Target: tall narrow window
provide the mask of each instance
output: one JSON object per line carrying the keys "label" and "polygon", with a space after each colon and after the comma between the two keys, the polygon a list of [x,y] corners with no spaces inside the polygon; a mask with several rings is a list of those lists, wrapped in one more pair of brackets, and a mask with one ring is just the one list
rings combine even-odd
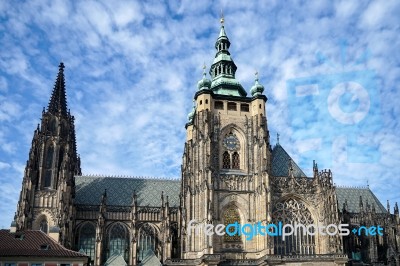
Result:
{"label": "tall narrow window", "polygon": [[94,260],[95,252],[95,227],[94,225],[90,223],[86,223],[81,227],[79,231],[77,249],[80,250],[84,251],[86,255],[90,256],[91,260]]}
{"label": "tall narrow window", "polygon": [[[240,223],[240,217],[239,213],[236,208],[237,207],[232,206],[225,211],[224,216],[224,223],[226,226],[230,224],[234,224],[236,221],[239,225]],[[227,242],[237,242],[241,241],[241,238],[239,234],[236,234],[232,236],[225,234],[224,240]],[[235,228],[234,227],[230,227],[229,230],[230,232],[234,232]]]}
{"label": "tall narrow window", "polygon": [[239,154],[236,152],[234,152],[232,156],[232,169],[240,169],[240,161]]}
{"label": "tall narrow window", "polygon": [[40,228],[39,226],[40,231],[41,231],[47,234],[48,232],[48,223],[46,219],[43,219],[40,223]]}
{"label": "tall narrow window", "polygon": [[48,123],[48,128],[49,132],[53,133],[51,134],[56,134],[56,119],[55,118],[51,119]]}
{"label": "tall narrow window", "polygon": [[54,148],[52,145],[48,147],[47,152],[45,157],[44,170],[44,179],[43,186],[46,187],[51,187],[52,183],[52,171],[54,152]]}
{"label": "tall narrow window", "polygon": [[142,261],[153,252],[155,253],[156,247],[156,233],[154,229],[149,225],[145,224],[140,228],[139,233],[139,244],[138,246],[139,250],[138,259]]}
{"label": "tall narrow window", "polygon": [[224,169],[228,169],[232,168],[230,166],[230,155],[226,150],[223,154],[223,164],[222,168]]}
{"label": "tall narrow window", "polygon": [[124,227],[121,223],[117,223],[112,226],[112,227],[109,232],[108,254],[108,258],[113,255],[119,254],[126,260],[124,261],[128,261],[129,251],[129,238],[128,232],[125,226]]}

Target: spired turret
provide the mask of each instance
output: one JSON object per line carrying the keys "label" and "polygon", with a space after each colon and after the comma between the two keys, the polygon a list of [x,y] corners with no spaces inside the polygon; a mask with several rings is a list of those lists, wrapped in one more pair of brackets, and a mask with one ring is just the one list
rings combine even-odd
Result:
{"label": "spired turret", "polygon": [[210,80],[206,78],[206,67],[207,66],[203,65],[203,78],[199,81],[197,86],[199,91],[204,90],[210,90],[211,86],[211,82]]}
{"label": "spired turret", "polygon": [[71,245],[68,232],[73,229],[70,220],[72,216],[72,207],[75,188],[74,175],[81,175],[80,163],[80,159],[77,153],[74,119],[67,108],[66,93],[64,71],[64,64],[60,63],[57,77],[49,102],[47,110],[43,109],[41,123],[35,130],[22,184],[22,189],[18,206],[16,220],[17,229],[26,229],[41,230],[48,233],[61,243],[67,247]]}
{"label": "spired turret", "polygon": [[262,94],[264,91],[264,86],[259,83],[258,75],[258,71],[257,73],[256,71],[255,76],[256,74],[255,83],[251,89],[251,93],[253,97],[254,96],[262,95]]}

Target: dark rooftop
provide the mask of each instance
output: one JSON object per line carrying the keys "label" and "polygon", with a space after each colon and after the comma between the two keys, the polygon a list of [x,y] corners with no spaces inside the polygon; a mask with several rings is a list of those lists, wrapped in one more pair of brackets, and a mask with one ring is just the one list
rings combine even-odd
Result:
{"label": "dark rooftop", "polygon": [[75,176],[76,196],[75,203],[81,205],[100,205],[102,196],[105,190],[107,190],[107,205],[120,206],[131,206],[134,193],[137,193],[137,204],[140,206],[147,206],[154,207],[161,206],[161,195],[164,191],[164,197],[168,196],[169,200],[169,206],[174,207],[179,207],[180,179],[168,179],[134,178],[106,177],[92,176]]}
{"label": "dark rooftop", "polygon": [[28,230],[14,233],[10,233],[10,231],[3,228],[0,232],[0,257],[28,256],[47,257],[70,258],[87,258],[87,256],[78,252],[66,249],[62,246],[56,242],[50,237],[41,231]]}

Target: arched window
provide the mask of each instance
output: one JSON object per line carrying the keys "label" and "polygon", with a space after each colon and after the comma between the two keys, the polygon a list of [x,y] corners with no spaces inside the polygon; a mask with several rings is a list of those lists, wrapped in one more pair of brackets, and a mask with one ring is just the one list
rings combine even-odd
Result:
{"label": "arched window", "polygon": [[[235,206],[231,206],[225,211],[224,216],[224,222],[225,226],[228,226],[230,224],[234,224],[235,222],[240,223],[240,217],[239,212],[238,212],[236,207]],[[240,242],[241,240],[241,236],[238,234],[232,235],[234,236],[230,236],[227,234],[224,235],[224,240],[227,242]],[[232,232],[236,229],[233,228],[228,229]]]}
{"label": "arched window", "polygon": [[93,224],[89,223],[85,223],[80,229],[78,232],[77,240],[78,239],[77,249],[80,250],[84,251],[86,255],[90,256],[91,260],[94,260],[95,252],[95,233],[96,235],[95,227]]}
{"label": "arched window", "polygon": [[52,183],[52,171],[54,152],[54,148],[51,144],[47,149],[47,152],[45,156],[44,171],[44,179],[43,186],[46,187],[51,187]]}
{"label": "arched window", "polygon": [[[300,255],[309,254],[315,254],[315,236],[306,233],[302,227],[298,226],[295,233],[285,238],[284,242],[281,237],[274,237],[274,248],[275,254],[284,255],[292,255],[296,254]],[[305,203],[292,199],[288,199],[283,202],[280,202],[275,205],[273,216],[274,223],[282,222],[282,224],[291,224],[294,226],[295,223],[304,225],[306,227],[311,224],[315,224],[310,212],[304,204]],[[310,232],[314,232],[313,227],[310,227]]]}
{"label": "arched window", "polygon": [[57,119],[53,118],[48,122],[48,128],[49,132],[51,132],[53,134],[57,133],[56,132],[56,120]]}
{"label": "arched window", "polygon": [[230,166],[230,155],[226,150],[223,154],[223,164],[222,168],[224,169],[228,169],[232,168]]}
{"label": "arched window", "polygon": [[47,234],[48,232],[48,223],[46,219],[43,219],[40,223],[39,227],[40,231],[41,231]]}
{"label": "arched window", "polygon": [[236,152],[234,152],[232,156],[232,169],[240,169],[240,161],[239,154]]}
{"label": "arched window", "polygon": [[156,244],[157,236],[156,232],[154,228],[148,224],[144,224],[139,230],[138,259],[141,261],[149,255],[151,254],[148,254],[152,252],[156,253]]}
{"label": "arched window", "polygon": [[120,254],[126,260],[124,261],[128,261],[129,251],[129,236],[128,231],[126,227],[120,223],[116,223],[110,228],[108,236],[109,243],[108,241],[108,250],[107,259],[111,256],[115,254]]}

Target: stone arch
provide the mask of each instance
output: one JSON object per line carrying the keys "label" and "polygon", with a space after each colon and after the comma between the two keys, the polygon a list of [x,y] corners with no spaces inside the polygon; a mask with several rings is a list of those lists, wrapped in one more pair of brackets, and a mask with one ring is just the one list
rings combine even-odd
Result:
{"label": "stone arch", "polygon": [[[241,220],[245,221],[249,219],[249,215],[247,205],[248,207],[248,201],[245,197],[240,194],[234,193],[230,193],[221,199],[219,203],[220,208],[219,209],[221,210],[220,213],[221,214],[230,206],[233,205],[240,210],[239,211],[239,212],[241,216]],[[222,218],[220,214],[220,218],[221,222]]]}
{"label": "stone arch", "polygon": [[32,224],[32,229],[35,230],[41,230],[41,232],[43,228],[41,228],[43,225],[43,221],[46,221],[47,223],[47,231],[44,233],[48,234],[50,229],[51,228],[55,225],[52,215],[51,215],[45,211],[38,213],[35,218],[33,223]]}
{"label": "stone arch", "polygon": [[138,245],[137,256],[139,260],[143,260],[148,253],[153,251],[155,255],[160,258],[161,256],[161,245],[159,237],[160,236],[160,232],[159,228],[155,225],[150,223],[142,223],[138,228]]}
{"label": "stone arch", "polygon": [[[220,168],[223,169],[224,164],[224,154],[227,150],[230,156],[230,162],[231,166],[230,169],[241,170],[246,170],[247,168],[246,162],[248,157],[247,152],[247,148],[246,150],[247,144],[246,135],[242,129],[235,124],[231,123],[221,129],[219,148],[220,150]],[[235,150],[229,150],[224,146],[224,142],[225,138],[231,134],[236,137],[239,142],[239,147]],[[240,164],[234,168],[232,167],[233,159],[233,155],[236,151],[237,154],[235,160]]]}
{"label": "stone arch", "polygon": [[129,259],[130,235],[130,229],[125,223],[121,222],[114,222],[107,226],[105,240],[106,242],[104,246],[105,250],[104,254],[106,255],[105,261],[111,256],[115,254],[120,254],[127,262]]}

